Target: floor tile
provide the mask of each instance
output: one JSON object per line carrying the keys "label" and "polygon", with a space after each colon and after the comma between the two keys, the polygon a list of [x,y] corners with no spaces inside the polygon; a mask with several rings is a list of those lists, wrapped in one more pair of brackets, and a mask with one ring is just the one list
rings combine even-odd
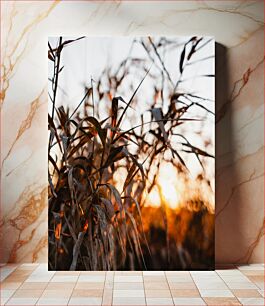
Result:
{"label": "floor tile", "polygon": [[105,281],[104,285],[104,289],[113,289],[114,285],[114,282],[109,281],[111,282]]}
{"label": "floor tile", "polygon": [[43,275],[39,274],[41,275],[31,275],[27,278],[25,282],[48,282],[52,279],[53,275]]}
{"label": "floor tile", "polygon": [[52,282],[48,283],[45,289],[50,290],[70,290],[74,289],[75,285],[76,287],[76,282],[68,282],[64,283],[60,282]]}
{"label": "floor tile", "polygon": [[173,298],[174,302],[174,305],[182,305],[180,306],[187,305],[206,305],[202,298]]}
{"label": "floor tile", "polygon": [[228,275],[222,275],[221,278],[226,282],[250,282],[249,278],[243,275],[234,275],[236,276]]}
{"label": "floor tile", "polygon": [[263,278],[265,273],[264,270],[242,270],[242,273],[246,276],[263,276]]}
{"label": "floor tile", "polygon": [[43,290],[47,287],[49,283],[47,282],[24,282],[19,288],[20,289],[30,290],[28,289],[36,290]]}
{"label": "floor tile", "polygon": [[193,281],[196,282],[223,282],[223,279],[218,275],[214,275],[216,276],[192,276]]}
{"label": "floor tile", "polygon": [[145,296],[148,298],[154,298],[158,297],[165,298],[169,298],[171,297],[171,293],[170,290],[158,290],[146,289],[145,292]]}
{"label": "floor tile", "polygon": [[[83,272],[77,271],[56,271],[54,275],[65,276],[65,275],[70,276],[78,276]],[[91,272],[88,273],[92,274]]]}
{"label": "floor tile", "polygon": [[202,280],[206,279],[211,280],[219,280],[221,279],[219,274],[216,273],[212,274],[192,274],[191,272],[191,277],[194,279],[198,279]]}
{"label": "floor tile", "polygon": [[15,298],[39,298],[42,294],[43,290],[41,289],[20,289],[18,290],[14,293],[12,297]]}
{"label": "floor tile", "polygon": [[251,275],[247,276],[247,279],[252,282],[264,282],[264,276],[262,275],[256,275],[250,276]]}
{"label": "floor tile", "polygon": [[137,282],[135,283],[141,282],[143,281],[143,277],[141,276],[121,276],[123,275],[117,276],[115,274],[114,278],[114,282]]}
{"label": "floor tile", "polygon": [[1,299],[1,303],[0,305],[4,305],[13,295],[15,292],[15,290],[1,290],[0,295]]}
{"label": "floor tile", "polygon": [[36,305],[52,305],[50,306],[56,305],[61,306],[68,305],[69,298],[40,298],[37,303]]}
{"label": "floor tile", "polygon": [[252,298],[253,297],[261,297],[261,295],[259,291],[254,289],[234,289],[236,290],[232,290],[233,294],[237,297],[243,298],[246,297]]}
{"label": "floor tile", "polygon": [[249,305],[247,306],[254,305],[252,306],[256,305],[254,306],[259,305],[264,305],[264,298],[239,298],[239,302],[240,301],[242,305]]}
{"label": "floor tile", "polygon": [[224,290],[228,289],[226,284],[221,282],[195,282],[196,286],[201,290],[206,289],[204,290],[210,289],[215,290],[213,289],[220,290]]}
{"label": "floor tile", "polygon": [[113,273],[113,274],[116,272],[112,271],[80,271],[80,275],[91,275],[95,276],[97,275],[101,275],[105,276],[107,274]]}
{"label": "floor tile", "polygon": [[113,291],[108,289],[106,289],[108,290],[104,289],[102,300],[102,306],[111,306],[112,304]]}
{"label": "floor tile", "polygon": [[190,275],[190,272],[188,271],[165,271],[164,273],[168,276],[177,276]]}
{"label": "floor tile", "polygon": [[174,289],[172,290],[171,291],[172,297],[177,298],[177,297],[181,298],[190,297],[200,297],[200,294],[198,290],[196,289]]}
{"label": "floor tile", "polygon": [[31,271],[27,270],[21,270],[17,269],[9,275],[8,278],[13,278],[11,277],[17,278],[15,277],[20,278],[26,278],[30,276],[32,274]]}
{"label": "floor tile", "polygon": [[40,265],[39,267],[34,270],[31,274],[31,276],[51,276],[55,275],[56,271],[48,271],[48,270],[44,268]]}
{"label": "floor tile", "polygon": [[141,271],[116,271],[114,272],[115,276],[142,276],[143,274],[143,272]]}
{"label": "floor tile", "polygon": [[5,305],[9,299],[8,297],[2,297],[1,295],[0,301],[0,305]]}
{"label": "floor tile", "polygon": [[17,306],[24,305],[28,306],[35,305],[38,299],[39,298],[11,298],[7,301],[6,305],[15,305]]}
{"label": "floor tile", "polygon": [[121,306],[130,305],[134,305],[132,306],[141,305],[146,305],[146,303],[145,298],[137,297],[125,298],[127,297],[113,297],[113,305],[123,305]]}
{"label": "floor tile", "polygon": [[236,269],[230,269],[220,270],[216,270],[216,273],[221,276],[226,275],[237,276],[244,275],[244,273],[242,273],[246,271],[242,271],[241,271],[235,268]]}
{"label": "floor tile", "polygon": [[226,282],[226,286],[227,285],[229,289],[258,289],[258,287],[254,284],[250,282]]}
{"label": "floor tile", "polygon": [[200,293],[201,297],[234,297],[233,293],[229,290],[213,290],[208,289],[204,290],[200,290]]}
{"label": "floor tile", "polygon": [[32,263],[26,263],[19,265],[20,270],[21,269],[30,270],[35,270],[39,265],[40,264]]}
{"label": "floor tile", "polygon": [[[135,290],[144,289],[144,285],[143,282],[139,282],[141,283],[114,283],[114,289],[122,289],[127,290],[125,289],[131,290]],[[149,289],[146,287],[145,287],[145,288]]]}
{"label": "floor tile", "polygon": [[106,277],[105,280],[109,279],[107,280],[113,280],[114,278],[114,274],[115,276],[114,271],[107,271],[105,277]]}
{"label": "floor tile", "polygon": [[79,282],[81,283],[76,283],[75,287],[73,288],[78,289],[88,290],[91,289],[103,289],[104,287],[104,283],[100,283],[84,282]]}
{"label": "floor tile", "polygon": [[6,265],[4,267],[3,265],[0,269],[0,280],[2,281],[14,271],[17,267],[17,265],[10,266]]}
{"label": "floor tile", "polygon": [[41,263],[40,265],[39,263],[39,268],[44,270],[48,270],[48,263]]}
{"label": "floor tile", "polygon": [[51,282],[76,282],[78,278],[78,276],[60,275],[55,275],[51,280]]}
{"label": "floor tile", "polygon": [[3,281],[8,282],[19,282],[21,283],[25,281],[28,277],[29,276],[20,275],[16,275],[12,274],[10,275]]}
{"label": "floor tile", "polygon": [[257,282],[253,283],[258,287],[258,289],[264,290],[265,284],[264,282]]}
{"label": "floor tile", "polygon": [[151,306],[162,305],[171,306],[169,305],[174,305],[172,298],[165,298],[159,297],[161,298],[146,298],[146,304]]}
{"label": "floor tile", "polygon": [[95,283],[97,282],[101,283],[99,282],[104,282],[105,280],[105,275],[80,275],[78,279],[78,282],[91,282]]}
{"label": "floor tile", "polygon": [[23,264],[21,265],[6,265],[1,267],[1,274],[3,271],[5,279],[1,284],[1,303],[7,303],[7,305],[67,305],[68,301],[70,305],[96,305],[111,306],[113,300],[113,305],[173,305],[173,301],[177,305],[218,305],[240,305],[239,299],[243,305],[264,305],[264,265],[241,265],[238,270],[234,266],[214,271],[132,271],[111,271],[107,272],[101,271],[83,271],[79,272],[71,271],[47,271],[47,264]]}
{"label": "floor tile", "polygon": [[15,290],[1,290],[0,293],[1,298],[10,298],[15,292]]}
{"label": "floor tile", "polygon": [[64,298],[62,299],[70,298],[72,291],[73,290],[44,290],[41,296],[42,299],[51,298]]}
{"label": "floor tile", "polygon": [[237,298],[233,298],[225,297],[226,298],[218,297],[205,297],[204,300],[207,304],[208,305],[217,306],[226,305],[224,306],[233,305],[241,305]]}
{"label": "floor tile", "polygon": [[265,297],[264,290],[258,290],[258,292],[262,295],[260,296]]}
{"label": "floor tile", "polygon": [[193,282],[193,279],[190,277],[192,276],[186,275],[182,276],[167,276],[167,281],[171,283],[172,282]]}
{"label": "floor tile", "polygon": [[13,263],[1,263],[2,266],[1,269],[4,268],[12,268],[12,267],[16,268],[21,264]]}
{"label": "floor tile", "polygon": [[127,298],[136,297],[145,297],[145,295],[144,290],[125,290],[119,289],[121,290],[113,290],[113,298],[116,297],[129,297]]}
{"label": "floor tile", "polygon": [[146,282],[148,283],[144,283],[144,285],[145,289],[149,289],[162,290],[169,289],[168,283],[166,282]]}
{"label": "floor tile", "polygon": [[22,284],[23,283],[17,282],[5,282],[5,281],[1,283],[0,286],[2,290],[4,289],[11,290],[15,290],[19,288]]}
{"label": "floor tile", "polygon": [[72,297],[102,297],[103,293],[103,289],[74,289],[72,293]]}
{"label": "floor tile", "polygon": [[69,301],[68,305],[79,305],[77,306],[86,305],[91,305],[95,306],[103,304],[102,303],[102,298],[98,298],[96,296],[95,298],[91,297],[83,297],[85,298],[77,297],[72,297]]}
{"label": "floor tile", "polygon": [[197,289],[196,285],[194,284],[196,283],[191,282],[189,283],[169,283],[169,286],[171,290],[176,289]]}
{"label": "floor tile", "polygon": [[196,271],[196,270],[194,271],[190,271],[190,274],[193,275],[209,276],[215,275],[217,273],[214,271],[198,271],[200,270]]}
{"label": "floor tile", "polygon": [[2,281],[14,272],[17,267],[16,265],[13,266],[4,266],[0,268],[0,280]]}
{"label": "floor tile", "polygon": [[165,272],[163,271],[144,271],[142,272],[143,276],[164,276],[165,274]]}
{"label": "floor tile", "polygon": [[167,280],[165,276],[156,275],[154,276],[143,276],[144,283],[145,282],[166,282]]}

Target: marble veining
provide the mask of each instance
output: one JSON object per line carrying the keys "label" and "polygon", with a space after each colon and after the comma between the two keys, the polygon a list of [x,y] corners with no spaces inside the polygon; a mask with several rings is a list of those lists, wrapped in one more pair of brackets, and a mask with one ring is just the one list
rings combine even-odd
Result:
{"label": "marble veining", "polygon": [[163,1],[163,5],[158,1],[74,1],[1,1],[1,163],[1,241],[0,262],[47,262],[47,88],[47,36],[110,35],[207,35],[214,36],[217,43],[217,80],[216,133],[216,261],[220,263],[248,263],[263,262],[264,258],[264,134],[263,130],[264,120],[263,90],[264,76],[264,1]]}

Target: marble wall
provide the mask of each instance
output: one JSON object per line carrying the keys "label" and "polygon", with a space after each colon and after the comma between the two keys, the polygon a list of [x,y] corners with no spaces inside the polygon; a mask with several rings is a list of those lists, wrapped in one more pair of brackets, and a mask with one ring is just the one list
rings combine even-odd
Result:
{"label": "marble wall", "polygon": [[263,130],[264,116],[264,37],[264,1],[242,1],[167,1],[116,1],[1,1],[1,8],[1,224],[1,250],[0,262],[47,262],[47,256],[47,87],[47,36],[70,35],[209,35],[215,36],[217,57],[216,150],[216,263],[251,262],[264,262],[264,134]]}

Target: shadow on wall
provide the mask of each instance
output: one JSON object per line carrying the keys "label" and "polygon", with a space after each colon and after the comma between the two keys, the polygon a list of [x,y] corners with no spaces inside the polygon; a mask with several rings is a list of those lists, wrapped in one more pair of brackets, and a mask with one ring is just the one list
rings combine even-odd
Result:
{"label": "shadow on wall", "polygon": [[[229,84],[230,84],[228,67],[227,48],[216,42],[216,67],[215,71],[216,75],[216,84],[215,88],[216,92],[216,111],[215,150],[216,162],[215,160],[216,187],[215,191],[216,203],[215,209],[216,213],[215,228],[215,263],[226,263],[223,257],[225,247],[232,245],[239,249],[244,249],[244,244],[240,228],[241,227],[239,215],[240,209],[240,203],[236,201],[230,204],[230,200],[231,187],[230,182],[233,182],[233,185],[238,185],[240,179],[237,175],[235,167],[232,166],[235,159],[234,155],[236,142],[233,138],[232,112],[230,106],[230,91]],[[225,185],[221,175],[227,166],[229,166],[229,180]],[[230,205],[230,214],[223,214],[223,211],[229,203]],[[232,235],[225,235],[228,231]],[[224,238],[226,243],[224,244]]]}
{"label": "shadow on wall", "polygon": [[[227,49],[223,45],[216,43],[215,46],[215,96],[216,100],[215,105],[215,115],[216,113],[215,122],[216,125],[215,130],[215,154],[216,158],[215,163],[215,174],[216,178],[215,183],[215,210],[216,214],[215,227],[215,262],[220,264],[220,258],[218,258],[218,254],[220,254],[220,249],[222,244],[219,243],[225,240],[223,236],[227,232],[227,228],[224,232],[223,227],[228,225],[226,221],[222,219],[226,216],[220,212],[224,209],[223,204],[225,186],[222,186],[223,182],[220,175],[223,170],[223,161],[225,152],[233,153],[233,140],[231,110],[229,110],[229,78],[227,58]],[[229,165],[233,163],[233,154],[227,154],[227,158],[230,158],[225,162]],[[231,171],[232,181],[236,180],[236,176],[231,167]],[[235,225],[231,231],[239,227]],[[240,207],[234,207],[235,211]],[[233,221],[237,222],[237,218]],[[229,237],[225,238],[229,240]],[[240,244],[240,241],[236,242]]]}

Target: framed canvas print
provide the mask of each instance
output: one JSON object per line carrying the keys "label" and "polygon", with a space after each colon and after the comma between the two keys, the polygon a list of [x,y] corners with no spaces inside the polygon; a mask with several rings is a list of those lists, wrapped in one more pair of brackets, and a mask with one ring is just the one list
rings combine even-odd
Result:
{"label": "framed canvas print", "polygon": [[214,39],[210,37],[155,37],[50,37],[48,43],[48,90],[49,98],[48,121],[49,130],[48,143],[48,181],[49,185],[48,232],[49,247],[48,254],[49,270],[214,270],[215,153],[214,146],[215,96],[214,92],[215,58]]}

